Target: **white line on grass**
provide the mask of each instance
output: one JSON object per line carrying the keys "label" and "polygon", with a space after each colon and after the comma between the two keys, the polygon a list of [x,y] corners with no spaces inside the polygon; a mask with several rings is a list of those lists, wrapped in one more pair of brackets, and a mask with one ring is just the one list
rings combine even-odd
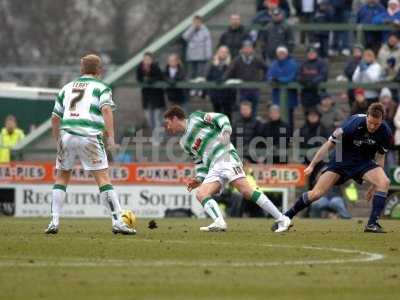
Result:
{"label": "white line on grass", "polygon": [[[318,265],[355,263],[370,262],[384,259],[383,254],[348,249],[308,246],[277,245],[273,244],[253,244],[257,246],[276,248],[292,248],[303,249],[313,251],[324,251],[351,254],[357,254],[356,257],[344,259],[340,258],[321,260],[305,260],[283,261],[218,261],[211,262],[209,261],[196,261],[162,260],[153,260],[149,261],[135,260],[100,259],[70,258],[65,258],[61,259],[55,258],[50,259],[42,257],[24,257],[22,258],[0,257],[0,267],[125,267],[129,266],[134,267],[263,267],[278,266],[301,265]],[[185,244],[198,243],[203,243],[205,242],[180,241],[163,241],[163,243]],[[233,247],[234,245],[230,243],[218,242],[207,242],[207,244],[222,245]],[[161,242],[158,240],[141,239],[136,242]]]}

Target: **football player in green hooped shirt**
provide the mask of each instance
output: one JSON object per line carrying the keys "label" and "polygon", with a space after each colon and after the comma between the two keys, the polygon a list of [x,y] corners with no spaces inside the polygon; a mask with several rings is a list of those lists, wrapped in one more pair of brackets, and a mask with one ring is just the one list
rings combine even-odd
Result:
{"label": "football player in green hooped shirt", "polygon": [[208,215],[215,221],[207,227],[199,227],[201,231],[213,232],[218,231],[225,231],[227,226],[217,202],[211,197],[221,191],[227,181],[242,194],[245,199],[255,202],[259,206],[276,220],[277,226],[276,232],[282,232],[287,231],[291,223],[289,219],[283,215],[265,195],[250,186],[243,170],[243,165],[235,148],[230,141],[230,137],[232,130],[229,120],[225,115],[217,113],[207,113],[199,111],[193,113],[187,118],[182,108],[178,106],[173,106],[164,113],[164,127],[168,133],[181,136],[180,141],[180,145],[191,157],[195,165],[195,177],[191,178],[187,185],[188,191],[198,188],[196,195],[197,200],[201,203]]}

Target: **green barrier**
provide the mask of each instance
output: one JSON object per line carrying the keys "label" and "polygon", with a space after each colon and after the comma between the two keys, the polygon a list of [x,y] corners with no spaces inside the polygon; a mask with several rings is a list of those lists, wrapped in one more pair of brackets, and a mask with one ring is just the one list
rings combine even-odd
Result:
{"label": "green barrier", "polygon": [[0,122],[2,122],[0,127],[4,126],[4,121],[7,115],[12,114],[16,117],[18,123],[18,127],[22,129],[25,133],[25,134],[29,132],[32,125],[38,126],[50,117],[54,104],[53,100],[49,101],[43,100],[30,100],[10,98],[11,99],[0,98],[0,103],[1,107],[0,112]]}

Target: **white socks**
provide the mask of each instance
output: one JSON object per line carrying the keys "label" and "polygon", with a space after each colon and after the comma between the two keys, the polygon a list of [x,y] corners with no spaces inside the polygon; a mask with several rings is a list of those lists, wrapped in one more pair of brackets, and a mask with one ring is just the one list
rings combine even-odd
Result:
{"label": "white socks", "polygon": [[112,185],[104,185],[99,188],[100,190],[100,198],[105,205],[110,209],[112,218],[112,224],[114,225],[115,222],[119,220],[119,216],[121,211],[121,207],[118,198],[117,194],[114,190]]}
{"label": "white socks", "polygon": [[209,197],[203,200],[202,204],[207,214],[215,221],[217,221],[225,223],[224,219],[219,207],[218,203],[213,199]]}
{"label": "white socks", "polygon": [[66,194],[66,186],[57,184],[56,183],[53,187],[52,194],[51,211],[52,221],[53,225],[58,226],[59,224],[59,217],[62,211],[63,206]]}
{"label": "white socks", "polygon": [[259,206],[266,212],[268,213],[276,220],[280,219],[282,216],[282,214],[273,203],[269,200],[267,196],[262,193],[258,191],[254,191],[251,198],[251,201],[255,203]]}

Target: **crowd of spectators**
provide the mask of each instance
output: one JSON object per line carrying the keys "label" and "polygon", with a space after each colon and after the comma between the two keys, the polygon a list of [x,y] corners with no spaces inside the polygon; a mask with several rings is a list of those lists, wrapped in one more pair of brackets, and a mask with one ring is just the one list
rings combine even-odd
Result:
{"label": "crowd of spectators", "polygon": [[[355,23],[364,24],[392,24],[396,27],[400,22],[400,9],[399,0],[380,1],[376,0],[355,1],[349,0],[305,0],[300,1],[266,0],[256,2],[257,11],[248,24],[243,24],[240,14],[231,14],[226,30],[222,31],[214,46],[210,31],[200,16],[194,16],[192,23],[182,36],[185,45],[182,59],[176,52],[170,55],[163,70],[155,61],[151,53],[146,53],[137,71],[138,82],[149,83],[163,80],[169,85],[165,90],[148,86],[142,89],[143,104],[150,127],[157,128],[160,124],[161,113],[167,105],[176,104],[182,105],[187,112],[191,111],[190,103],[193,96],[201,96],[200,101],[211,101],[213,111],[226,114],[236,128],[242,128],[245,140],[258,136],[265,137],[269,136],[282,137],[279,128],[286,128],[285,134],[288,138],[297,129],[305,139],[304,148],[316,146],[307,144],[307,136],[328,136],[343,120],[348,114],[365,113],[371,103],[381,101],[387,109],[387,121],[395,132],[400,130],[400,113],[397,108],[398,102],[398,89],[366,87],[362,84],[385,82],[400,82],[400,44],[398,31],[365,31],[362,44],[357,44],[351,31],[331,31],[326,29],[309,31],[302,31],[298,35],[293,29],[293,24]],[[346,61],[341,74],[336,80],[357,83],[364,87],[355,87],[339,95],[347,100],[348,108],[343,107],[345,101],[338,101],[338,93],[330,94],[319,86],[328,81],[331,62],[340,56]],[[234,82],[269,82],[271,87],[271,98],[267,99],[270,106],[261,111],[267,111],[267,115],[260,115],[261,92],[258,88],[236,88],[228,84]],[[186,91],[175,86],[178,81],[211,82],[218,84],[226,83],[226,88]],[[281,120],[280,108],[282,93],[286,93],[287,123]],[[297,113],[304,113],[304,124],[301,128],[295,128],[295,112],[300,104],[301,108]],[[304,58],[294,53],[300,43],[305,50]],[[286,89],[284,84],[298,83],[301,87]]]}

